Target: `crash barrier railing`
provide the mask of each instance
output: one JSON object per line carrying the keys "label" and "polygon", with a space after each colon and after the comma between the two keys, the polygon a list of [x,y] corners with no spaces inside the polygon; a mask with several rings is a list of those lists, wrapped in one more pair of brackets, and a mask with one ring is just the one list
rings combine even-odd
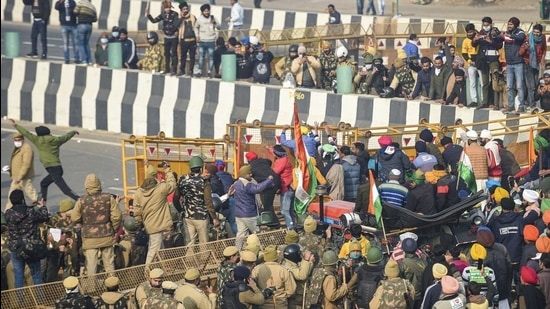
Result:
{"label": "crash barrier railing", "polygon": [[[154,268],[162,268],[165,274],[163,279],[183,283],[185,272],[190,268],[197,268],[200,272],[204,288],[209,278],[215,279],[217,275],[217,268],[223,259],[223,250],[228,246],[238,245],[236,237],[207,243],[188,246],[164,249],[158,252],[154,261],[148,265],[139,265],[113,271],[112,273],[102,273],[91,276],[80,276],[80,292],[96,298],[106,291],[103,282],[109,276],[115,276],[120,278],[120,291],[133,291],[138,285],[147,280],[148,271]],[[19,309],[34,308],[54,308],[56,300],[60,299],[66,293],[61,281],[47,284],[37,285],[4,291],[1,294],[1,300],[2,308],[15,308]],[[272,245],[279,245],[284,244],[285,231],[281,229],[257,234],[262,248]],[[246,243],[246,238],[241,241]]]}
{"label": "crash barrier railing", "polygon": [[229,168],[233,168],[233,161],[234,156],[232,151],[234,147],[228,138],[218,139],[180,138],[166,137],[162,131],[155,136],[149,136],[137,137],[133,135],[128,138],[122,140],[122,161],[124,194],[127,200],[132,197],[135,191],[145,178],[145,172],[144,161],[147,160],[149,164],[158,168],[160,173],[164,170],[158,165],[163,161],[169,161],[171,165],[171,169],[179,176],[183,175],[189,172],[189,161],[192,156],[201,156],[205,163],[212,163],[216,160],[222,160],[226,162]]}
{"label": "crash barrier railing", "polygon": [[[98,297],[105,291],[104,280],[109,276],[117,276],[120,280],[120,291],[132,291],[140,284],[146,280],[148,271],[154,268],[162,268],[164,271],[164,280],[168,280],[176,282],[183,280],[186,270],[192,267],[200,269],[204,269],[212,259],[213,251],[205,249],[194,254],[165,259],[151,263],[148,266],[144,265],[135,266],[113,271],[112,273],[102,273],[90,276],[83,276],[79,278],[79,288],[82,294],[88,295],[92,297]],[[25,287],[1,292],[1,300],[2,308],[15,308],[19,309],[34,308],[55,308],[55,302],[66,294],[62,282],[55,282],[46,284]]]}

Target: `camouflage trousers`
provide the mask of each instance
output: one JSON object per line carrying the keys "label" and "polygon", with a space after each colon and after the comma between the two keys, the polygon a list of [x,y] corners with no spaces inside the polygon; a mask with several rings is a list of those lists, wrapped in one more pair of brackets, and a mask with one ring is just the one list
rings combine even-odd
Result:
{"label": "camouflage trousers", "polygon": [[321,75],[321,85],[323,89],[328,90],[332,90],[332,84],[335,79],[333,76],[330,76],[329,71],[323,71]]}

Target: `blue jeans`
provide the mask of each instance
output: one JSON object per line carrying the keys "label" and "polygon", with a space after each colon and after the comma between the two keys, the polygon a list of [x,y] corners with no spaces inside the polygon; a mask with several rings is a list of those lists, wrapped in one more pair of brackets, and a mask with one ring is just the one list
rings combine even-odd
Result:
{"label": "blue jeans", "polygon": [[368,0],[368,4],[365,14],[369,14],[370,11],[372,11],[372,15],[376,15],[376,9],[374,5],[374,0]]}
{"label": "blue jeans", "polygon": [[519,104],[518,108],[524,108],[524,73],[523,63],[517,64],[507,64],[507,80],[508,98],[508,102],[510,109],[514,108],[515,102],[515,93],[517,88]]}
{"label": "blue jeans", "polygon": [[363,14],[364,4],[364,0],[356,0],[357,8],[357,14],[361,15]]}
{"label": "blue jeans", "polygon": [[235,235],[237,232],[237,226],[235,216],[235,201],[234,197],[230,197],[228,201],[230,206],[226,209],[222,210],[222,213],[226,219],[232,230]]}
{"label": "blue jeans", "polygon": [[70,59],[69,50],[69,42],[71,39],[72,43],[72,48],[73,50],[75,63],[76,62],[80,61],[80,52],[78,47],[77,49],[77,43],[76,45],[77,37],[77,27],[75,26],[63,25],[61,27],[63,42],[64,59],[67,63]]}
{"label": "blue jeans", "polygon": [[45,55],[47,54],[47,25],[43,20],[41,21],[34,21],[32,25],[31,34],[31,52],[35,54],[38,54],[37,50],[37,46],[38,36],[40,35],[41,39],[42,49],[42,54]]}
{"label": "blue jeans", "polygon": [[78,32],[77,38],[80,54],[81,59],[83,63],[88,64],[92,64],[92,55],[90,46],[89,41],[91,36],[92,30],[92,24],[77,24],[77,34]]}
{"label": "blue jeans", "polygon": [[15,252],[11,252],[11,261],[13,265],[14,274],[15,282],[15,288],[20,288],[24,286],[24,277],[25,263],[29,266],[32,278],[35,285],[44,283],[42,276],[41,267],[40,261],[25,261],[19,258]]}
{"label": "blue jeans", "polygon": [[199,58],[198,62],[199,68],[199,72],[202,73],[204,60],[205,53],[207,50],[208,54],[208,72],[210,73],[213,67],[214,63],[213,55],[215,46],[215,42],[205,42],[201,41],[198,45]]}
{"label": "blue jeans", "polygon": [[285,223],[287,227],[287,229],[291,229],[295,228],[296,225],[292,215],[292,209],[294,197],[294,191],[290,189],[280,196],[281,212],[285,220]]}

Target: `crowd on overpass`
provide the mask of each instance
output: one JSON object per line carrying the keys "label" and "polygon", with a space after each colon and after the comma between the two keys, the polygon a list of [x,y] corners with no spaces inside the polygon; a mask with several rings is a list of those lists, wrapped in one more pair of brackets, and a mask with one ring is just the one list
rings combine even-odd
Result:
{"label": "crowd on overpass", "polygon": [[[263,84],[277,83],[306,88],[317,88],[338,92],[348,91],[385,97],[399,97],[414,100],[433,101],[441,104],[500,110],[506,113],[524,113],[535,109],[550,110],[550,79],[550,66],[545,64],[546,40],[542,25],[535,23],[528,33],[520,28],[520,20],[515,17],[509,18],[506,29],[495,28],[491,17],[483,17],[481,30],[471,23],[464,26],[467,36],[460,46],[454,46],[444,36],[435,42],[439,50],[435,55],[423,55],[418,44],[418,35],[413,33],[403,48],[399,50],[393,63],[386,63],[373,46],[366,46],[360,62],[351,59],[345,42],[323,41],[319,52],[300,45],[291,45],[286,56],[276,62],[274,56],[259,38],[246,35],[242,28],[244,15],[238,0],[231,0],[231,15],[222,20],[210,14],[210,4],[201,5],[198,17],[191,13],[186,2],[173,3],[169,0],[163,1],[161,14],[151,17],[148,6],[145,13],[151,23],[161,23],[163,39],[154,31],[147,34],[148,46],[142,59],[138,59],[137,45],[125,29],[114,26],[111,34],[103,31],[92,55],[89,40],[93,23],[97,21],[97,12],[89,0],[58,0],[55,4],[62,27],[65,63],[70,63],[70,46],[72,42],[74,62],[107,66],[109,43],[118,42],[122,44],[122,67],[170,75],[221,78],[221,56],[228,53],[236,55],[235,71],[237,80]],[[47,59],[47,25],[51,13],[50,0],[24,0],[32,8],[33,20],[31,52],[26,56],[38,58],[38,36],[42,42],[42,58]],[[333,4],[327,6],[329,14],[328,24],[341,24],[340,15]],[[227,41],[217,35],[222,22],[231,23],[232,33]],[[337,78],[338,67],[350,67],[352,80]],[[339,88],[336,82],[340,79]]]}
{"label": "crowd on overpass", "polygon": [[[50,214],[45,206],[48,181],[42,180],[40,197],[32,187],[34,145],[49,177],[62,189],[64,183],[59,155],[60,146],[77,133],[73,131],[61,136],[53,136],[47,127],[38,126],[33,134],[11,120],[18,132],[14,134],[14,149],[9,169],[12,181],[3,224],[4,240],[2,253],[3,287],[19,288],[25,286],[25,269],[28,265],[31,285],[62,280],[67,294],[58,301],[57,308],[83,308],[95,303],[101,308],[117,303],[120,308],[135,306],[142,308],[225,308],[234,305],[291,308],[318,304],[325,308],[337,308],[343,301],[354,306],[380,308],[450,308],[450,304],[460,304],[457,308],[466,308],[467,302],[508,309],[511,304],[526,302],[526,308],[544,308],[549,298],[550,239],[548,235],[550,190],[550,129],[541,130],[535,139],[537,161],[522,171],[511,153],[487,130],[465,132],[457,142],[445,137],[438,142],[429,128],[422,131],[415,145],[417,156],[411,161],[389,136],[379,137],[380,149],[371,155],[361,142],[340,146],[331,138],[321,146],[317,126],[301,125],[300,130],[307,151],[313,159],[316,180],[328,188],[327,195],[333,199],[355,203],[355,213],[367,217],[372,184],[376,183],[382,201],[410,210],[420,215],[430,215],[450,208],[473,192],[480,190],[488,193],[485,227],[476,227],[476,242],[467,248],[459,247],[451,234],[428,250],[424,240],[412,233],[403,233],[390,255],[385,255],[379,239],[364,233],[360,223],[347,225],[349,239],[342,243],[335,240],[331,229],[307,214],[300,216],[293,212],[293,196],[297,187],[293,174],[293,157],[296,143],[283,128],[280,144],[270,149],[274,157],[262,158],[252,151],[245,154],[248,164],[240,167],[238,180],[227,174],[223,160],[207,165],[200,156],[192,157],[189,163],[190,173],[177,177],[166,161],[156,168],[145,161],[146,175],[129,204],[128,213],[119,207],[120,198],[103,191],[99,175],[89,174],[84,181],[85,194],[77,195],[68,188],[62,191],[70,197],[61,201],[57,214]],[[236,245],[223,249],[224,259],[219,266],[216,289],[200,290],[200,270],[187,268],[182,282],[163,282],[163,269],[151,269],[146,281],[127,294],[118,291],[121,278],[110,277],[104,282],[107,292],[93,300],[80,292],[78,277],[153,262],[156,252],[165,246],[182,246],[209,242],[209,228],[219,226],[225,220],[236,224],[230,228],[237,236]],[[278,193],[286,228],[285,246],[260,246],[258,239],[259,225],[280,229],[272,202]],[[387,225],[401,220],[400,215],[382,210],[382,216]],[[403,293],[407,293],[412,307],[407,307]],[[271,219],[264,222],[264,213],[272,214]],[[387,292],[392,286],[394,294]]]}

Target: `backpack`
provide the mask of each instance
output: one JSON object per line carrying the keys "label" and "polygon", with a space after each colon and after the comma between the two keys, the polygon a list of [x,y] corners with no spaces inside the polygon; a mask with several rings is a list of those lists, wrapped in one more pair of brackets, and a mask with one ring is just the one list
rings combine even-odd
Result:
{"label": "backpack", "polygon": [[335,274],[326,270],[323,268],[315,268],[312,273],[311,278],[309,282],[309,287],[306,292],[304,296],[305,305],[304,309],[314,309],[321,308],[320,301],[321,303],[323,293],[323,289],[322,287],[325,277],[330,275],[334,276]]}
{"label": "backpack", "polygon": [[223,307],[227,309],[247,309],[246,305],[240,302],[239,297],[240,292],[246,291],[249,287],[243,282],[239,282],[231,281],[225,283],[222,289]]}

